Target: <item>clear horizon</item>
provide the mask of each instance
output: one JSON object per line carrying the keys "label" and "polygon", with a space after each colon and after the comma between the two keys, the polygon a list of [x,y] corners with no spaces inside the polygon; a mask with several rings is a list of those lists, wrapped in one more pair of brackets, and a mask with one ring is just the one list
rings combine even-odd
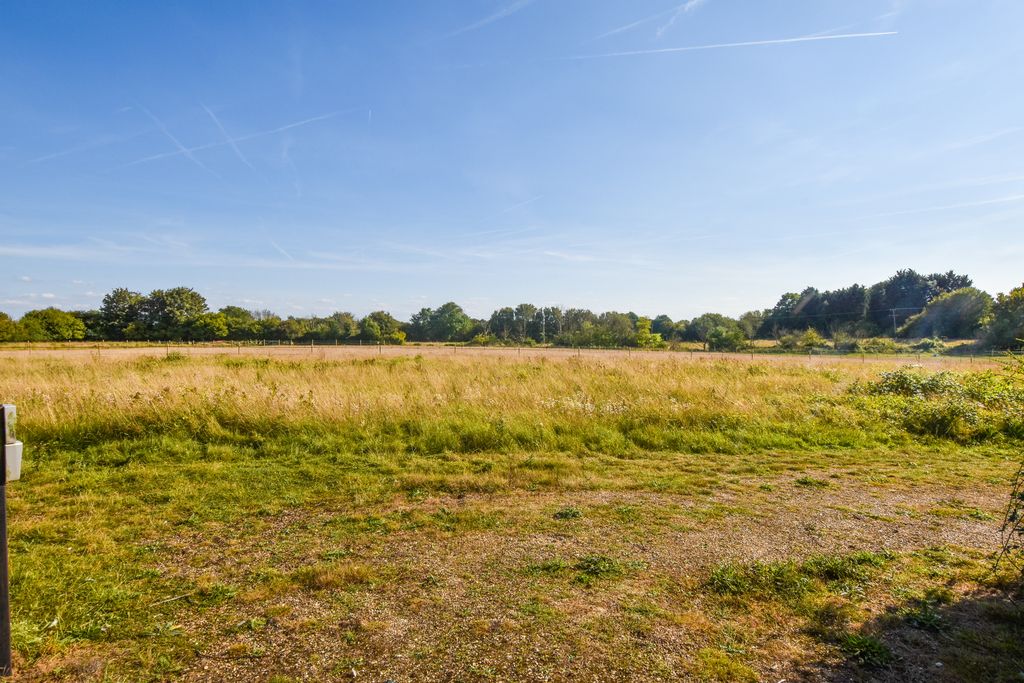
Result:
{"label": "clear horizon", "polygon": [[476,318],[521,302],[689,318],[710,311],[731,315],[773,306],[783,292],[873,284],[904,268],[965,273],[990,294],[1005,292],[1024,281],[1021,219],[1024,214],[1024,93],[1012,86],[1024,77],[1023,4],[999,0],[892,0],[741,3],[716,0],[620,3],[602,0],[475,0],[471,2],[270,5],[179,3],[172,7],[44,2],[7,6],[0,32],[0,182],[1,310],[16,315],[37,307],[96,308],[104,294],[121,285],[142,292],[181,285],[203,292],[213,307],[269,308],[284,316],[387,310],[403,320],[421,308],[455,300]]}

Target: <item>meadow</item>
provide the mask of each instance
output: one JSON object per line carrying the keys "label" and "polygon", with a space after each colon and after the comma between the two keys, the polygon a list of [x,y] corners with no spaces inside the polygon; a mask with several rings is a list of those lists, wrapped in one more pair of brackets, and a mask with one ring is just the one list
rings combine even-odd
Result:
{"label": "meadow", "polygon": [[16,680],[121,681],[697,680],[701,681],[870,680],[1011,681],[1024,672],[1024,616],[1012,601],[1018,576],[1010,565],[993,569],[999,526],[1024,442],[1024,386],[997,363],[942,360],[721,356],[707,354],[433,349],[236,349],[9,352],[0,354],[0,397],[19,406],[19,436],[27,445],[22,480],[8,486]]}

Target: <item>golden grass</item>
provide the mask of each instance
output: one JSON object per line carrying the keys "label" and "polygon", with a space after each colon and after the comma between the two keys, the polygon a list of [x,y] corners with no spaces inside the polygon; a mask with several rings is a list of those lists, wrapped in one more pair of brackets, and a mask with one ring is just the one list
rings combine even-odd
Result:
{"label": "golden grass", "polygon": [[[276,673],[313,681],[359,672],[360,680],[387,680],[383,662],[428,681],[446,669],[467,677],[586,678],[685,676],[732,680],[773,675],[774,652],[788,662],[778,677],[799,672],[794,662],[841,651],[800,631],[808,616],[775,599],[709,593],[704,576],[729,540],[742,557],[791,560],[780,548],[834,541],[829,553],[905,543],[907,553],[933,538],[960,542],[993,525],[999,487],[1015,466],[1018,444],[1002,434],[968,445],[909,432],[852,401],[850,387],[907,362],[646,353],[433,349],[418,350],[228,353],[208,348],[191,356],[141,349],[130,352],[0,353],[0,398],[19,405],[19,434],[27,443],[24,479],[10,488],[15,647],[33,679],[109,659],[104,680],[239,680]],[[928,556],[900,588],[918,590],[948,558]],[[838,585],[829,589],[846,600],[862,600]],[[975,569],[985,564],[980,550],[969,559]],[[284,652],[268,671],[268,652]],[[963,585],[979,589],[981,581],[965,576]],[[971,367],[943,360],[933,367]]]}

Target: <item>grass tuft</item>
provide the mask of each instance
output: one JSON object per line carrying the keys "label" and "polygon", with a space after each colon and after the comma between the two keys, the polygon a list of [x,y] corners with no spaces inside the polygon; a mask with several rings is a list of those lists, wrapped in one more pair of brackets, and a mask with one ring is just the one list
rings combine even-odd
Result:
{"label": "grass tuft", "polygon": [[321,564],[299,568],[291,573],[289,577],[294,584],[306,590],[316,591],[323,590],[332,590],[371,585],[375,578],[374,570],[364,565],[348,562],[329,564]]}

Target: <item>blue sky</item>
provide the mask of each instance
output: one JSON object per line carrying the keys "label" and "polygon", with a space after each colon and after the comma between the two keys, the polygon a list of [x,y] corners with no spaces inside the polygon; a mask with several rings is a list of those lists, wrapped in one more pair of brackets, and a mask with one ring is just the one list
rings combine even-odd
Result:
{"label": "blue sky", "polygon": [[1024,3],[1014,0],[380,0],[372,2],[39,2],[4,2],[0,42],[0,308],[14,314],[38,307],[90,308],[117,285],[142,291],[185,284],[205,293],[213,307],[235,304],[293,315],[385,308],[400,316],[454,299],[475,315],[522,302],[689,317],[711,310],[732,314],[773,305],[783,291],[873,283],[902,267],[968,272],[988,292],[1006,291],[1024,281]]}

